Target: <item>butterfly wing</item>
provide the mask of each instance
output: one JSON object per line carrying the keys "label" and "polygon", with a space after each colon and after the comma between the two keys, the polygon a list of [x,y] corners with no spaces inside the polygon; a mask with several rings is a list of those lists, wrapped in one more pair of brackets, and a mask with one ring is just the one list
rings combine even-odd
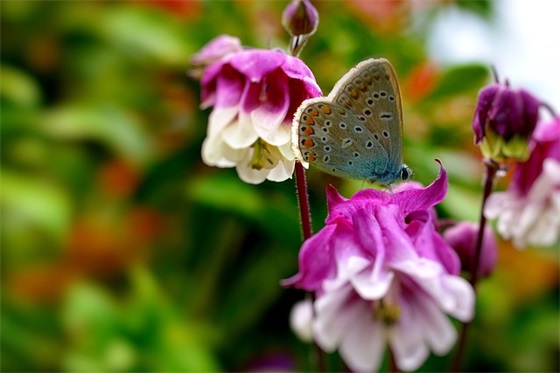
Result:
{"label": "butterfly wing", "polygon": [[323,171],[337,176],[375,181],[390,184],[399,177],[402,160],[402,112],[400,92],[396,75],[392,66],[386,59],[370,59],[360,63],[341,78],[328,97],[315,98],[304,101],[294,117],[294,149],[299,159],[313,164]]}
{"label": "butterfly wing", "polygon": [[294,135],[294,148],[299,159],[313,164],[324,172],[337,176],[358,179],[370,179],[373,171],[381,172],[383,168],[378,165],[384,164],[388,161],[388,157],[380,142],[373,137],[368,131],[364,123],[358,121],[356,117],[348,110],[339,105],[333,103],[327,98],[322,97],[308,100],[302,104],[295,117],[297,122],[294,127],[297,131]]}
{"label": "butterfly wing", "polygon": [[329,97],[335,102],[348,110],[355,116],[357,120],[363,122],[371,135],[378,140],[388,155],[387,172],[397,174],[402,164],[402,129],[403,125],[401,95],[395,71],[389,61],[385,59],[370,59],[360,63],[346,74],[335,86]]}

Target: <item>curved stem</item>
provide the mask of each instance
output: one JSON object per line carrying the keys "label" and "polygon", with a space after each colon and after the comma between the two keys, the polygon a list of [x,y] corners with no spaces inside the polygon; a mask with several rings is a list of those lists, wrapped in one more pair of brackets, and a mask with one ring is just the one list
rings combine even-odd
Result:
{"label": "curved stem", "polygon": [[[488,198],[492,191],[495,177],[497,172],[499,169],[499,165],[491,160],[485,160],[485,168],[484,187],[481,206],[479,225],[475,249],[475,254],[472,259],[471,266],[471,277],[469,281],[476,293],[476,287],[479,277],[481,257],[485,227],[486,227],[486,218],[484,214],[485,205]],[[472,322],[472,319],[471,322],[463,323],[460,335],[456,354],[453,363],[451,372],[460,372],[463,363],[466,347],[467,336],[469,327]]]}

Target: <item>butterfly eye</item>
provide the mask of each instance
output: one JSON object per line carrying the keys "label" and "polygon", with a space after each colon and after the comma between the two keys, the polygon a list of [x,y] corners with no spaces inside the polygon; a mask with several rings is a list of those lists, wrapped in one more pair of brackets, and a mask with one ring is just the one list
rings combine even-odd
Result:
{"label": "butterfly eye", "polygon": [[403,164],[401,167],[400,174],[401,180],[405,181],[410,179],[413,177],[414,173],[406,164]]}

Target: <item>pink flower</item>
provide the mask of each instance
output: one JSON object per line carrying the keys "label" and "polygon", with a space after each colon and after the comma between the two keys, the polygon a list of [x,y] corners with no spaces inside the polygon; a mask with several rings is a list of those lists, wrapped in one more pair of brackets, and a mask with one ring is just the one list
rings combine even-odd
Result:
{"label": "pink flower", "polygon": [[394,353],[398,367],[402,370],[415,370],[424,362],[431,350],[438,354],[446,354],[456,341],[456,330],[445,314],[449,314],[463,321],[468,321],[473,317],[474,292],[468,282],[459,276],[460,263],[456,254],[436,231],[434,224],[433,207],[444,198],[447,188],[447,176],[442,166],[438,179],[426,188],[403,188],[395,194],[370,189],[361,191],[348,200],[340,196],[333,187],[328,187],[329,214],[324,228],[305,242],[300,252],[298,274],[283,282],[315,293],[317,298],[312,306],[310,301],[295,306],[291,323],[301,337],[313,337],[320,347],[329,352],[338,349],[345,362],[353,371],[378,370],[387,342]]}
{"label": "pink flower", "polygon": [[514,245],[521,248],[527,245],[540,246],[547,246],[558,244],[560,237],[560,116],[549,122],[540,122],[534,133],[531,153],[529,158],[526,162],[518,164],[513,176],[513,180],[506,192],[498,192],[490,195],[485,210],[485,214],[488,219],[498,219],[497,230],[506,239],[511,239]]}
{"label": "pink flower", "polygon": [[[290,146],[291,124],[294,113],[303,100],[321,95],[321,91],[308,67],[299,59],[288,55],[278,50],[268,50],[250,49],[237,51],[217,43],[217,54],[225,50],[229,52],[204,69],[201,79],[202,91],[202,108],[214,106],[209,118],[207,136],[202,147],[202,158],[207,165],[222,167],[236,167],[239,177],[244,181],[250,183],[260,183],[265,180],[282,181],[292,176],[294,165],[294,157]],[[203,48],[201,54],[216,55]],[[200,59],[200,54],[193,59]]]}
{"label": "pink flower", "polygon": [[[462,268],[468,271],[472,271],[472,263],[475,252],[475,247],[479,229],[478,224],[467,222],[461,222],[446,230],[443,235],[445,240],[458,254],[462,264]],[[480,277],[485,277],[491,274],[496,264],[497,256],[497,244],[492,229],[487,225],[484,233],[478,273]]]}

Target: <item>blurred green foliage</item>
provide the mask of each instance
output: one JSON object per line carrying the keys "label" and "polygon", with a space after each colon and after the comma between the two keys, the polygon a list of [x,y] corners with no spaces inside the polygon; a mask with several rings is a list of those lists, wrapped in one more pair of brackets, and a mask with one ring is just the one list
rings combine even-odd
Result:
{"label": "blurred green foliage", "polygon": [[[199,160],[209,111],[198,110],[199,86],[185,75],[190,56],[216,35],[225,33],[240,37],[246,46],[285,48],[289,39],[279,24],[284,2],[237,1],[223,2],[129,0],[109,2],[87,1],[1,1],[1,10],[1,192],[1,371],[246,371],[273,356],[287,357],[295,370],[308,370],[310,347],[298,341],[287,326],[291,307],[304,293],[279,287],[279,280],[295,273],[301,240],[293,182],[265,183],[256,187],[242,183],[232,169],[209,168]],[[385,57],[393,61],[401,82],[405,112],[405,159],[415,169],[419,182],[428,183],[437,175],[436,157],[442,159],[450,175],[449,194],[440,212],[450,218],[477,220],[480,195],[480,158],[472,143],[470,121],[478,89],[488,81],[488,68],[480,65],[438,66],[425,54],[430,21],[443,7],[457,7],[492,21],[491,1],[430,2],[417,9],[409,2],[346,2],[316,2],[322,21],[302,54],[326,94],[348,69],[366,57]],[[477,317],[471,335],[468,368],[477,371],[558,371],[558,254],[531,249],[519,253],[502,242],[499,268],[494,277],[481,283]],[[332,182],[347,196],[366,184],[336,179],[310,169],[309,182],[315,229],[319,229],[326,214],[324,187]],[[432,357],[422,370],[431,371],[446,369],[449,359]]]}

